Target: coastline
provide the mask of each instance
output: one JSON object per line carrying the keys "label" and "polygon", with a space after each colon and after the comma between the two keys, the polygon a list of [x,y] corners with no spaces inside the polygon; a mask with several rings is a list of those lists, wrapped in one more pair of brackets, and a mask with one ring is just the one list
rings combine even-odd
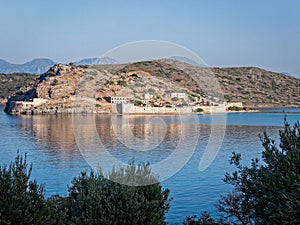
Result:
{"label": "coastline", "polygon": [[[140,116],[161,115],[206,115],[210,114],[214,115],[219,114],[233,114],[242,113],[240,114],[249,113],[299,113],[300,111],[300,106],[298,107],[268,107],[251,110],[238,110],[240,111],[227,110],[223,112],[213,112],[213,113],[205,111],[203,112],[195,112],[185,113],[178,111],[180,112],[172,112],[158,113],[160,112],[152,113],[123,113],[125,114],[106,112],[86,112],[88,113],[82,112],[76,112],[74,113],[70,111],[66,112],[60,111],[61,112],[56,112],[34,113],[26,113],[28,114],[20,113],[6,113],[9,115],[29,115],[33,116],[38,115],[131,115]],[[3,112],[6,104],[0,104],[0,109],[1,107]],[[299,110],[292,111],[290,111],[294,109],[298,109]]]}

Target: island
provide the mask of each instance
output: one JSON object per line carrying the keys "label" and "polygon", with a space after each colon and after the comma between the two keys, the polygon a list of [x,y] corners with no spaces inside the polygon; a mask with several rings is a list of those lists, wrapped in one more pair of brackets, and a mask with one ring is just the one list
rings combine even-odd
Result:
{"label": "island", "polygon": [[300,102],[299,92],[300,80],[283,74],[276,73],[253,67],[227,68],[215,68],[199,67],[169,59],[158,60],[130,63],[126,64],[96,65],[89,66],[83,65],[76,66],[72,63],[68,65],[57,64],[53,66],[45,73],[37,77],[32,84],[23,86],[8,99],[4,111],[10,114],[53,114],[62,113],[72,114],[76,113],[135,114],[168,114],[181,113],[185,114],[196,113],[223,113],[229,111],[244,111],[259,107],[298,107]]}

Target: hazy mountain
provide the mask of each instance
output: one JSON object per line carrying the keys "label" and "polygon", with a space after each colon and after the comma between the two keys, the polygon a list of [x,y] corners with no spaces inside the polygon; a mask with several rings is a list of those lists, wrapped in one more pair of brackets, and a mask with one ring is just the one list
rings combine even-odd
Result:
{"label": "hazy mountain", "polygon": [[[0,59],[0,73],[5,74],[20,73],[41,74],[47,72],[50,67],[57,63],[50,59],[44,58],[37,58],[23,64],[14,64],[6,61],[2,59]],[[74,63],[76,65],[97,65],[114,64],[118,64],[118,61],[108,57],[104,57],[102,58],[91,58],[83,59],[79,61]]]}
{"label": "hazy mountain", "polygon": [[13,65],[15,64],[12,64],[2,59],[0,59],[0,67],[1,69],[5,69],[9,68]]}
{"label": "hazy mountain", "polygon": [[34,59],[30,61],[23,64],[13,64],[6,61],[2,59],[0,59],[0,73],[4,74],[21,73],[40,74],[45,73],[51,67],[56,63],[50,59],[40,58],[36,59]]}
{"label": "hazy mountain", "polygon": [[55,62],[49,59],[35,59],[31,61],[23,64],[21,66],[22,69],[24,69],[24,72],[36,74],[40,74],[44,73],[49,70],[49,68],[53,66],[55,63]]}
{"label": "hazy mountain", "polygon": [[116,64],[120,63],[116,60],[108,57],[104,57],[100,58],[94,57],[96,58],[91,58],[83,59],[77,62],[75,62],[75,65],[99,65],[112,64]]}
{"label": "hazy mountain", "polygon": [[201,67],[207,67],[207,65],[201,64],[193,60],[186,57],[178,56],[171,56],[170,59],[175,60],[189,64],[194,66]]}

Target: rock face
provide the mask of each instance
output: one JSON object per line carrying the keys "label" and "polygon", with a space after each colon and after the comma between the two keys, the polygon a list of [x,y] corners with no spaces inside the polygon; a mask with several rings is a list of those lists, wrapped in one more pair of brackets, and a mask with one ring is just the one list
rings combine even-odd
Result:
{"label": "rock face", "polygon": [[71,98],[75,93],[79,80],[83,73],[83,69],[79,67],[72,66],[54,65],[48,72],[42,75],[38,78],[33,86],[29,89],[25,91],[19,93],[11,97],[8,101],[5,108],[5,112],[12,114],[29,114],[46,113],[69,112],[72,107],[72,102]]}

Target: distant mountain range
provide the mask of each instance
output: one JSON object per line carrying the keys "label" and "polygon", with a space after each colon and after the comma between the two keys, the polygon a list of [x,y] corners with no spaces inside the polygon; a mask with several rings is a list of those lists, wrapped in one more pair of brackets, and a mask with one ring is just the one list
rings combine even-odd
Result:
{"label": "distant mountain range", "polygon": [[[50,67],[51,67],[56,64],[62,64],[64,63],[54,62],[53,60],[45,58],[37,58],[23,64],[14,64],[6,61],[2,59],[0,59],[0,73],[3,74],[21,73],[38,74],[42,74],[48,71]],[[108,57],[103,57],[101,58],[95,57],[93,58],[89,58],[83,59],[79,61],[74,62],[75,65],[96,65],[115,64],[120,63],[116,60],[112,58]],[[195,66],[202,67],[206,67],[206,65],[200,64],[188,58],[179,56],[173,56],[169,58],[171,59],[187,63]]]}
{"label": "distant mountain range", "polygon": [[180,61],[178,62],[182,62],[198,67],[207,67],[207,65],[201,64],[193,60],[186,57],[178,56],[171,56],[170,59]]}
{"label": "distant mountain range", "polygon": [[49,59],[37,58],[39,59],[34,59],[31,61],[27,62],[23,64],[13,64],[1,59],[0,60],[0,73],[4,74],[19,73],[20,73],[41,74],[45,72],[56,63],[50,59]]}
{"label": "distant mountain range", "polygon": [[[50,59],[44,58],[37,58],[23,64],[14,64],[6,61],[2,59],[0,59],[0,74],[26,73],[31,74],[42,74],[48,71],[53,65],[58,64],[63,64],[65,63],[56,62]],[[112,58],[108,57],[104,57],[100,58],[99,57],[96,57],[92,58],[87,58],[77,61],[74,62],[75,65],[101,65],[114,64],[118,64],[121,63]],[[178,56],[172,56],[168,59],[175,60],[189,64],[198,67],[207,67],[207,65],[201,64],[193,60],[186,57]],[[297,76],[286,72],[282,72],[281,74],[298,78],[300,78],[300,76]]]}
{"label": "distant mountain range", "polygon": [[[14,64],[6,61],[2,59],[0,59],[0,73],[3,74],[21,73],[38,74],[42,74],[48,71],[50,67],[51,67],[56,64],[60,64],[57,62],[52,61],[54,60],[43,58],[37,58],[23,64]],[[104,57],[102,58],[88,58],[80,60],[81,61],[74,62],[75,65],[97,65],[112,64],[116,64],[119,62],[109,57]],[[59,63],[62,64],[64,63]]]}

